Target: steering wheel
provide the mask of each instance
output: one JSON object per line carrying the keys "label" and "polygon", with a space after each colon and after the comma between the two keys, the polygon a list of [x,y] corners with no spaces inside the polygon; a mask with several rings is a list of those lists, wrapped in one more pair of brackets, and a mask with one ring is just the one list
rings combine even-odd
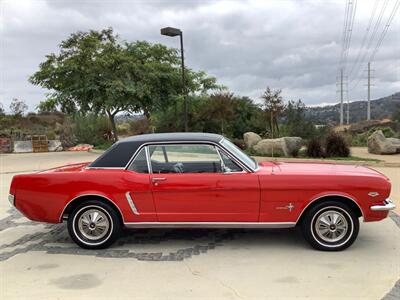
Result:
{"label": "steering wheel", "polygon": [[184,173],[184,167],[183,163],[179,162],[173,165],[173,169],[175,173]]}

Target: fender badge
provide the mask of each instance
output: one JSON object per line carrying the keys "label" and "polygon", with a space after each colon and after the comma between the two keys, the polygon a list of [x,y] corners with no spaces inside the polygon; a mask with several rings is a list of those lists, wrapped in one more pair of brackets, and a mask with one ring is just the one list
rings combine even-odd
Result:
{"label": "fender badge", "polygon": [[289,204],[283,207],[276,207],[277,210],[289,210],[290,213],[295,207],[292,203],[289,203]]}
{"label": "fender badge", "polygon": [[379,193],[377,192],[370,192],[369,191],[368,196],[373,197],[379,196]]}

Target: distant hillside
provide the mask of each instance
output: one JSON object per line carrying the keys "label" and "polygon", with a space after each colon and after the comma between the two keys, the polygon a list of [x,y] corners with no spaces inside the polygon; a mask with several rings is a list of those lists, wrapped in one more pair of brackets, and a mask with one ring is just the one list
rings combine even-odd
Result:
{"label": "distant hillside", "polygon": [[[339,124],[340,118],[340,103],[335,105],[316,107],[307,107],[306,112],[306,117],[315,124]],[[371,119],[377,119],[390,118],[392,114],[400,104],[400,92],[399,92],[392,95],[374,100],[371,101]],[[350,103],[350,123],[355,123],[366,119],[367,113],[367,101],[356,101]],[[344,122],[346,122],[346,117],[347,105],[345,102],[344,107]]]}

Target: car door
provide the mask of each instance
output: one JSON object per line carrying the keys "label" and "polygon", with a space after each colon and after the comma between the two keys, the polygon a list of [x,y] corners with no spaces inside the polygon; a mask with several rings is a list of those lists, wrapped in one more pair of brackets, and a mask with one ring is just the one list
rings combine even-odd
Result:
{"label": "car door", "polygon": [[229,157],[214,145],[202,143],[161,144],[148,146],[150,159],[152,192],[159,222],[258,222],[259,213],[260,189],[257,174],[245,171]]}

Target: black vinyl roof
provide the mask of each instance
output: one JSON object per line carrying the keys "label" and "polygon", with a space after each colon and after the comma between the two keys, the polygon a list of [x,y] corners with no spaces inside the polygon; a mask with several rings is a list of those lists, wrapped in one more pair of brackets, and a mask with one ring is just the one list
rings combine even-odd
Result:
{"label": "black vinyl roof", "polygon": [[119,141],[119,143],[136,142],[148,143],[151,142],[162,142],[181,141],[179,142],[186,141],[205,141],[218,142],[222,140],[223,136],[216,134],[209,133],[193,132],[187,132],[189,133],[181,132],[175,132],[173,133],[163,133],[147,134],[132,136]]}
{"label": "black vinyl roof", "polygon": [[129,137],[117,142],[112,146],[102,155],[92,163],[91,163],[89,167],[98,168],[123,168],[126,166],[133,155],[137,150],[141,146],[146,143],[157,142],[174,142],[172,141],[183,142],[187,141],[189,142],[204,141],[217,143],[223,139],[223,136],[217,134],[205,133],[159,133],[155,134],[146,134]]}

